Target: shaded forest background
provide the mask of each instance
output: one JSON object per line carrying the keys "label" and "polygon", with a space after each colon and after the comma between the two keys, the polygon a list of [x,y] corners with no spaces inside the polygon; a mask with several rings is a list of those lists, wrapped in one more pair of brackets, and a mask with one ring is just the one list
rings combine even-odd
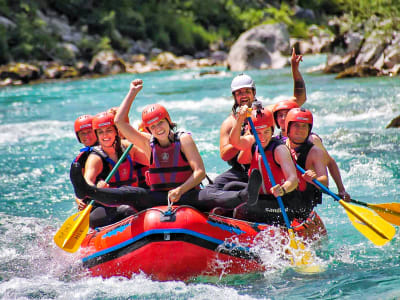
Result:
{"label": "shaded forest background", "polygon": [[[285,22],[292,37],[309,38],[310,32],[308,28],[313,24],[333,34],[340,29],[329,26],[329,19],[346,16],[349,26],[356,26],[374,15],[383,20],[400,16],[400,0],[297,0],[282,1],[248,0],[124,0],[117,1],[95,0],[0,0],[0,64],[18,61],[44,60],[49,61],[58,60],[66,64],[71,63],[71,59],[89,60],[102,50],[114,50],[120,53],[128,51],[134,40],[151,41],[154,47],[180,55],[191,55],[211,48],[215,50],[227,50],[241,33],[259,24],[268,23]],[[48,26],[42,17],[53,13],[75,28],[80,35],[75,44],[79,51],[78,57],[72,56],[70,51],[62,43],[63,37]],[[399,22],[388,22],[386,30],[398,30]],[[300,6],[302,13],[298,14]]]}

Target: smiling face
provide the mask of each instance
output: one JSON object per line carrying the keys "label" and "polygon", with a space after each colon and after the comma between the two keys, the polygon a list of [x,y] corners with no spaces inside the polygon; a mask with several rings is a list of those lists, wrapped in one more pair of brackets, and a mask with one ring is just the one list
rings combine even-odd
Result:
{"label": "smiling face", "polygon": [[80,142],[86,146],[88,147],[92,146],[97,142],[97,138],[95,132],[90,128],[79,131],[78,134]]}
{"label": "smiling face", "polygon": [[233,92],[234,97],[236,102],[239,106],[247,105],[250,108],[254,100],[255,96],[254,90],[251,88],[242,88]]}
{"label": "smiling face", "polygon": [[290,130],[288,136],[291,142],[295,143],[296,144],[301,144],[305,142],[309,134],[310,129],[310,125],[306,123],[298,122],[290,122]]}
{"label": "smiling face", "polygon": [[258,136],[263,147],[266,147],[269,143],[272,137],[272,128],[270,127],[265,127],[267,128],[256,129],[256,132]]}
{"label": "smiling face", "polygon": [[159,121],[152,124],[149,128],[150,131],[153,136],[161,143],[164,141],[168,141],[168,137],[170,132],[170,126],[169,122],[165,119],[163,119]]}
{"label": "smiling face", "polygon": [[102,127],[96,130],[96,131],[100,145],[105,148],[113,147],[117,134],[116,128],[113,126],[109,126],[105,127]]}
{"label": "smiling face", "polygon": [[276,112],[276,120],[278,124],[282,131],[282,133],[285,133],[286,131],[285,126],[285,122],[287,114],[289,110],[290,109],[283,109],[285,110],[280,110]]}

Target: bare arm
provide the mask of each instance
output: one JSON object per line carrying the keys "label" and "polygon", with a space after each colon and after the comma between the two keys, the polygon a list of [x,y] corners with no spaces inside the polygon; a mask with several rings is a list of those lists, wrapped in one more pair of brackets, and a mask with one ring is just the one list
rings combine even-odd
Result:
{"label": "bare arm", "polygon": [[287,193],[292,191],[297,188],[298,182],[297,176],[296,169],[291,156],[288,148],[284,145],[281,145],[276,148],[275,156],[277,161],[281,167],[285,177],[286,181],[281,185],[277,184],[277,185],[271,188],[271,192],[273,193],[275,197],[279,196],[283,196],[285,191]]}
{"label": "bare arm", "polygon": [[233,120],[234,120],[233,116],[230,116],[222,123],[220,131],[220,157],[225,161],[227,161],[233,158],[239,151],[239,150],[229,143],[229,136],[231,131],[233,127]]}
{"label": "bare arm", "polygon": [[98,156],[94,154],[90,154],[85,164],[85,168],[84,177],[88,184],[92,185],[96,185],[96,179],[97,177],[101,172],[103,168],[103,164],[102,159]]}
{"label": "bare arm", "polygon": [[183,134],[180,139],[181,143],[181,150],[185,155],[187,159],[189,164],[193,171],[193,173],[183,184],[176,188],[168,192],[169,199],[173,202],[177,202],[181,197],[186,192],[200,184],[205,177],[205,169],[203,161],[200,155],[196,145],[190,134]]}
{"label": "bare arm", "polygon": [[304,81],[302,76],[299,70],[299,64],[302,60],[302,55],[296,55],[294,47],[292,51],[291,61],[291,65],[292,73],[294,84],[293,100],[300,106],[302,106],[306,101],[306,90]]}
{"label": "bare arm", "polygon": [[237,149],[242,150],[246,150],[251,149],[252,144],[255,142],[254,137],[250,136],[251,135],[243,136],[241,134],[242,126],[246,118],[248,113],[248,109],[247,105],[244,105],[244,106],[240,108],[237,119],[233,119],[233,127],[229,135],[229,143]]}
{"label": "bare arm", "polygon": [[[306,161],[306,169],[308,170],[310,169],[315,172],[315,177],[311,179],[315,179],[327,187],[328,187],[329,183],[328,181],[327,164],[327,158],[325,154],[321,149],[317,147],[313,147],[310,151]],[[309,182],[310,182],[306,176],[304,178]],[[311,183],[313,183],[312,180]]]}
{"label": "bare arm", "polygon": [[143,82],[139,79],[134,79],[130,85],[130,89],[121,104],[116,115],[114,120],[118,128],[128,141],[135,144],[138,148],[142,149],[150,161],[150,156],[151,150],[149,140],[150,138],[148,134],[140,132],[130,125],[127,121],[129,112],[132,104],[136,96],[143,87]]}
{"label": "bare arm", "polygon": [[344,200],[349,201],[351,197],[350,196],[346,191],[343,183],[342,180],[339,168],[335,160],[334,159],[328,152],[322,143],[321,139],[317,136],[315,135],[311,135],[310,137],[313,144],[324,151],[327,158],[327,165],[329,172],[331,175],[337,187],[338,191],[338,193]]}

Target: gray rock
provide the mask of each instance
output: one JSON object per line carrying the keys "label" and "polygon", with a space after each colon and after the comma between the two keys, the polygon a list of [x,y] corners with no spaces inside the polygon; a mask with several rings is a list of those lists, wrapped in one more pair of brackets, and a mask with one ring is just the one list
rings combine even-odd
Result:
{"label": "gray rock", "polygon": [[359,33],[350,31],[343,35],[336,38],[332,43],[332,53],[328,54],[327,59],[326,65],[323,72],[330,73],[337,73],[341,72],[355,64],[355,60],[359,52],[364,40],[363,36]]}
{"label": "gray rock", "polygon": [[[389,43],[386,39],[382,32],[376,30],[372,32],[370,36],[366,39],[360,50],[359,54],[357,55],[356,62],[355,60],[356,65],[361,65],[365,64],[374,65],[378,60],[383,53],[384,50]],[[381,67],[383,64],[383,58],[382,61]]]}
{"label": "gray rock", "polygon": [[1,25],[8,29],[12,29],[16,27],[16,24],[10,20],[2,16],[0,16],[0,25]]}
{"label": "gray rock", "polygon": [[400,64],[400,33],[396,32],[392,35],[394,35],[394,37],[391,43],[384,51],[384,60],[383,67],[386,69],[392,69],[395,65]]}
{"label": "gray rock", "polygon": [[219,62],[223,62],[227,59],[228,55],[225,51],[216,51],[211,53],[211,58],[216,61]]}
{"label": "gray rock", "polygon": [[399,128],[400,126],[400,115],[395,118],[388,124],[386,128]]}
{"label": "gray rock", "polygon": [[290,54],[290,46],[289,35],[285,24],[268,24],[254,27],[241,35],[231,48],[228,57],[228,65],[231,70],[236,71],[241,71],[249,69],[257,69],[280,68],[288,64],[288,60],[284,57],[282,53],[286,55]]}
{"label": "gray rock", "polygon": [[316,21],[316,17],[314,13],[311,9],[305,9],[299,6],[296,6],[294,11],[295,11],[294,17],[296,18],[305,20],[310,22],[311,23]]}
{"label": "gray rock", "polygon": [[89,68],[92,72],[105,75],[106,74],[113,74],[122,73],[126,72],[126,68],[125,64],[122,59],[118,57],[114,51],[101,51],[93,57],[91,62]]}
{"label": "gray rock", "polygon": [[69,25],[67,17],[63,15],[61,16],[54,12],[49,12],[48,15],[43,14],[40,10],[37,10],[37,16],[48,25],[46,27],[48,31],[61,37],[63,41],[72,43],[76,44],[80,42],[83,38],[83,34],[78,29],[73,26]]}

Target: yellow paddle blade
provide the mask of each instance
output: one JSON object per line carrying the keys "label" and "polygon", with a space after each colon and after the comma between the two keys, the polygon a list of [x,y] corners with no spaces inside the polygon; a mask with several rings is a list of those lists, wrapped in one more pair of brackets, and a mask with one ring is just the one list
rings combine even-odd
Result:
{"label": "yellow paddle blade", "polygon": [[373,209],[374,211],[384,219],[389,222],[398,226],[400,226],[400,203],[387,203],[383,204],[367,204],[369,208]]}
{"label": "yellow paddle blade", "polygon": [[92,205],[89,204],[84,210],[77,213],[69,217],[64,223],[58,231],[54,237],[54,241],[57,246],[64,250],[68,252],[76,252],[79,248],[89,229],[89,218]]}
{"label": "yellow paddle blade", "polygon": [[383,219],[378,215],[367,209],[363,207],[355,206],[343,201],[344,200],[339,200],[339,202],[345,209],[354,227],[362,233],[366,237],[377,246],[381,246],[385,244],[391,240],[394,236],[396,232],[395,228],[389,223]]}
{"label": "yellow paddle blade", "polygon": [[293,229],[288,229],[290,241],[289,245],[291,246],[290,253],[291,257],[290,258],[296,272],[307,274],[312,274],[324,272],[325,268],[317,264],[313,255],[310,251],[306,250],[305,245],[301,241],[296,239]]}

